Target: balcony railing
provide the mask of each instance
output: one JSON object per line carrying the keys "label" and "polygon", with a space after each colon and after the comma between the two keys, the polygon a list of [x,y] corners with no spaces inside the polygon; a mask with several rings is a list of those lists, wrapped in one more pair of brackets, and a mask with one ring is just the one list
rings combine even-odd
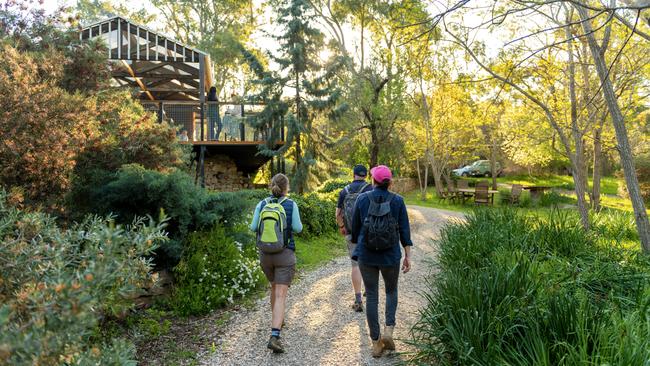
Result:
{"label": "balcony railing", "polygon": [[[254,142],[261,143],[267,140],[273,126],[268,126],[264,128],[254,128],[249,122],[251,118],[262,111],[264,105],[246,103],[240,104],[225,102],[166,101],[141,101],[144,108],[149,111],[155,113],[159,122],[165,121],[179,127],[179,139],[195,143],[220,143],[233,143]],[[280,141],[284,141],[284,128],[282,121],[278,121],[280,129]]]}

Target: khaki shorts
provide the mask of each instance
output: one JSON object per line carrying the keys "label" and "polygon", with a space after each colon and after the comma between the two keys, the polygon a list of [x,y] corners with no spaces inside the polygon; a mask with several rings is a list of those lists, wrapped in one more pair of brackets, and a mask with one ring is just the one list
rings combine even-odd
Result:
{"label": "khaki shorts", "polygon": [[293,250],[286,248],[282,252],[275,254],[270,254],[260,253],[260,265],[268,281],[275,284],[290,285],[295,274],[296,257]]}
{"label": "khaki shorts", "polygon": [[358,267],[358,262],[356,261],[351,258],[356,247],[356,244],[352,243],[351,240],[351,235],[346,235],[345,238],[347,243],[348,251],[351,262],[352,267]]}

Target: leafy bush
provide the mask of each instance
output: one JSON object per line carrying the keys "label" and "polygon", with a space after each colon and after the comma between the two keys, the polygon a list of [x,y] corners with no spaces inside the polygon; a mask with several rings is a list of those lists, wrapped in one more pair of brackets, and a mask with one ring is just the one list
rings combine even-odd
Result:
{"label": "leafy bush", "polygon": [[56,226],[53,218],[44,214],[24,212],[6,205],[4,193],[0,193],[0,256],[3,262],[0,288],[0,363],[16,365],[33,364],[134,364],[134,347],[121,339],[107,340],[95,337],[99,321],[104,317],[122,313],[133,305],[125,296],[151,283],[149,262],[142,256],[148,256],[165,238],[162,225],[138,219],[128,226],[116,225],[112,220],[93,217],[64,231]]}
{"label": "leafy bush", "polygon": [[650,319],[647,315],[647,306],[650,302],[650,262],[647,258],[617,247],[599,246],[593,236],[585,232],[573,216],[557,211],[547,220],[523,216],[508,210],[479,210],[470,215],[465,223],[452,224],[443,230],[440,241],[439,270],[427,296],[428,303],[413,331],[413,343],[417,347],[416,362],[449,365],[466,364],[557,365],[596,364],[624,365],[645,364],[650,357],[650,341],[647,336]]}
{"label": "leafy bush", "polygon": [[189,236],[181,261],[175,269],[177,281],[174,291],[172,303],[177,312],[182,315],[191,315],[204,314],[215,308],[231,303],[236,298],[245,296],[259,286],[263,277],[257,258],[257,251],[250,238],[246,243],[239,242],[228,236],[223,227],[217,226],[210,231],[193,233]]}
{"label": "leafy bush", "polygon": [[75,208],[79,215],[90,213],[103,215],[114,214],[119,222],[128,223],[135,217],[148,215],[156,218],[162,210],[169,219],[167,229],[171,239],[162,245],[156,260],[156,265],[170,267],[177,263],[181,256],[183,240],[193,231],[210,229],[217,222],[235,222],[244,218],[252,209],[257,200],[266,195],[261,191],[250,191],[214,193],[197,186],[189,175],[179,170],[164,172],[146,169],[138,165],[125,165],[116,173],[106,175],[103,184],[87,186],[87,199],[82,202],[77,201]]}
{"label": "leafy bush", "polygon": [[0,186],[23,188],[28,201],[43,203],[49,206],[55,206],[69,188],[71,174],[74,168],[76,155],[85,148],[86,141],[97,131],[97,123],[90,111],[90,101],[78,94],[70,94],[56,85],[63,73],[63,56],[56,52],[49,52],[40,56],[19,51],[11,46],[0,46],[0,119],[0,129],[4,132],[0,146]]}
{"label": "leafy bush", "polygon": [[336,201],[333,195],[320,195],[316,193],[312,193],[301,196],[291,196],[298,206],[300,211],[301,219],[303,226],[303,235],[308,236],[319,236],[336,231],[337,227],[334,215],[336,208]]}
{"label": "leafy bush", "polygon": [[323,193],[328,193],[335,192],[337,193],[344,188],[350,183],[348,180],[338,179],[333,179],[325,182],[322,187],[318,190],[318,192]]}

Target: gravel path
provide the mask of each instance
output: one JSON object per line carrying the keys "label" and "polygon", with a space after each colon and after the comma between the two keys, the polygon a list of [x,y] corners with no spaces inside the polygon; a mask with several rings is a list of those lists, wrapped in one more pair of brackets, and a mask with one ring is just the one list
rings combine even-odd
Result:
{"label": "gravel path", "polygon": [[[350,308],[353,298],[349,275],[350,267],[348,257],[341,257],[301,277],[289,290],[287,313],[282,335],[287,353],[276,355],[266,349],[270,328],[270,307],[268,296],[261,300],[250,310],[242,310],[233,314],[220,338],[212,340],[216,346],[199,354],[199,364],[206,365],[391,365],[404,360],[406,355],[390,354],[376,360],[370,356],[371,345],[364,313],[354,313]],[[400,275],[397,323],[394,335],[398,352],[409,351],[409,347],[399,340],[407,338],[410,326],[418,319],[418,311],[426,302],[419,294],[426,289],[425,279],[431,267],[426,262],[436,254],[432,239],[436,237],[441,226],[449,220],[463,217],[460,213],[415,206],[410,206],[409,212],[412,228],[412,237],[415,244],[413,252],[414,258],[411,273]],[[383,323],[383,290],[380,288],[380,323]]]}

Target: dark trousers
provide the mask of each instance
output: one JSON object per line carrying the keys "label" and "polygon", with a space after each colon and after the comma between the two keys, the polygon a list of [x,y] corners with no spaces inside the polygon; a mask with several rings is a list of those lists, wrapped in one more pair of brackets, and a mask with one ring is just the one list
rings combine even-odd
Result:
{"label": "dark trousers", "polygon": [[380,328],[378,312],[379,294],[379,276],[380,272],[384,282],[386,295],[385,318],[385,325],[390,326],[395,326],[395,316],[398,303],[398,289],[399,265],[389,267],[369,266],[359,262],[359,267],[366,292],[366,317],[372,340],[378,340],[380,336]]}

